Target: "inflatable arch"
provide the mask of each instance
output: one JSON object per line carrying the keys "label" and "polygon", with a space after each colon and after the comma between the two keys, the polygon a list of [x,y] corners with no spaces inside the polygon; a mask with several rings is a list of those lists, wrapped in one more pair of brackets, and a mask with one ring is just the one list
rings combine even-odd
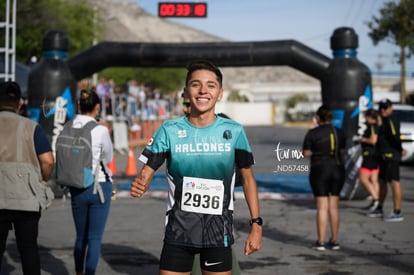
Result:
{"label": "inflatable arch", "polygon": [[[116,42],[102,42],[66,60],[67,51],[69,47],[69,41],[64,32],[53,30],[48,32],[43,39],[43,59],[30,71],[28,87],[28,102],[31,118],[39,122],[45,129],[53,144],[65,121],[73,117],[75,113],[75,105],[76,81],[90,76],[94,73],[110,67],[184,67],[193,59],[207,59],[222,67],[271,66],[287,65],[292,67],[320,80],[322,93],[322,102],[329,105],[334,111],[333,124],[343,129],[349,141],[348,147],[352,147],[351,140],[352,136],[363,131],[364,124],[363,111],[372,106],[371,74],[367,66],[360,62],[356,57],[358,45],[358,36],[352,28],[345,27],[335,29],[331,38],[332,59],[294,40],[272,41],[244,42],[173,43],[138,43]],[[346,168],[354,170],[347,173],[353,177],[349,181],[353,182],[357,175],[355,169],[356,165],[350,165]]]}

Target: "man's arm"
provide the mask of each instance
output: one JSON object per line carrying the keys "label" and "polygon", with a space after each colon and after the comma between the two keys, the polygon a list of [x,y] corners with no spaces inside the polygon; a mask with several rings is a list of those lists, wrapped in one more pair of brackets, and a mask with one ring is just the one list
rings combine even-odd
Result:
{"label": "man's arm", "polygon": [[47,182],[49,179],[53,171],[54,161],[53,153],[51,151],[43,153],[37,156],[40,164],[42,177],[45,182]]}
{"label": "man's arm", "polygon": [[400,137],[400,125],[399,121],[392,117],[390,117],[388,121],[386,136],[389,143],[391,147],[395,150],[404,154]]}
{"label": "man's arm", "polygon": [[303,150],[303,156],[306,157],[310,157],[312,155],[312,151],[308,149],[304,149],[306,150]]}
{"label": "man's arm", "polygon": [[[247,168],[241,168],[240,170],[245,198],[249,209],[251,218],[256,218],[260,217],[260,212],[258,194],[257,186],[256,181],[254,177],[253,172],[251,167]],[[261,249],[262,245],[262,227],[256,223],[252,223],[250,233],[245,242],[245,255],[249,255]]]}
{"label": "man's arm", "polygon": [[42,177],[45,182],[47,182],[53,172],[54,161],[54,157],[52,151],[52,149],[45,133],[43,129],[40,125],[37,125],[34,132],[34,140],[35,148],[38,160],[40,165]]}

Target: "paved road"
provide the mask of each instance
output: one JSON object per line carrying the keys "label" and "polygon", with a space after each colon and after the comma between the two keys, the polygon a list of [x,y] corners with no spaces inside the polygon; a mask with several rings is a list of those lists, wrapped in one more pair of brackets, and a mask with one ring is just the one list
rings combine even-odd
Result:
{"label": "paved road", "polygon": [[[235,202],[235,231],[236,241],[234,248],[242,274],[262,275],[277,274],[365,274],[414,274],[414,166],[402,166],[401,171],[401,181],[403,189],[403,209],[406,221],[399,223],[386,223],[379,219],[366,218],[362,209],[369,203],[365,201],[340,201],[340,211],[342,220],[339,239],[342,249],[338,251],[317,252],[309,249],[316,237],[314,201],[309,199],[283,200],[261,199],[261,209],[264,220],[264,245],[261,251],[247,257],[243,255],[243,244],[249,228],[248,222],[249,216],[245,201],[238,197]],[[112,202],[111,211],[103,241],[102,253],[97,274],[109,275],[114,274],[158,274],[158,262],[161,245],[165,208],[165,194],[161,192],[154,192],[141,199],[119,198]],[[39,240],[43,274],[74,274],[72,250],[74,239],[74,228],[70,211],[70,202],[63,199],[57,199],[41,218]],[[300,144],[305,129],[289,129],[274,127],[253,127],[246,130],[251,140],[257,163],[254,171],[261,173],[272,173],[276,161],[274,149],[279,141],[286,148],[293,149]],[[6,256],[3,265],[3,274],[22,275],[14,241],[11,236],[8,243]],[[391,199],[389,196],[384,208],[386,212],[391,210]],[[122,169],[121,161],[118,169]]]}

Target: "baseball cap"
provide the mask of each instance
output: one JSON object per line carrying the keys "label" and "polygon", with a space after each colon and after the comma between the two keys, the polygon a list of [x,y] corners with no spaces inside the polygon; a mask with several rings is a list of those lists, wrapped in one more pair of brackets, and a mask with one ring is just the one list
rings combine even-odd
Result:
{"label": "baseball cap", "polygon": [[379,103],[379,109],[386,109],[390,106],[392,106],[392,102],[387,98],[383,98],[385,99],[381,99]]}
{"label": "baseball cap", "polygon": [[12,102],[18,102],[19,99],[20,101],[21,96],[21,92],[20,87],[16,82],[10,81],[6,81],[8,82],[4,82],[0,83],[0,101],[9,103]]}

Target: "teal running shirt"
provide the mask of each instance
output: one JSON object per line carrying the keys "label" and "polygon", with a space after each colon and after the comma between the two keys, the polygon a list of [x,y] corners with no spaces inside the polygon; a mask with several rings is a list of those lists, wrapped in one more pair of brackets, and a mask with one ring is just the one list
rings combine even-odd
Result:
{"label": "teal running shirt", "polygon": [[209,247],[225,247],[234,243],[233,230],[233,195],[235,180],[235,168],[247,168],[254,164],[252,152],[243,127],[235,121],[217,116],[214,123],[204,128],[198,128],[194,126],[184,117],[164,122],[147,144],[139,159],[156,171],[167,160],[167,181],[169,186],[164,241],[167,243],[200,248]]}

